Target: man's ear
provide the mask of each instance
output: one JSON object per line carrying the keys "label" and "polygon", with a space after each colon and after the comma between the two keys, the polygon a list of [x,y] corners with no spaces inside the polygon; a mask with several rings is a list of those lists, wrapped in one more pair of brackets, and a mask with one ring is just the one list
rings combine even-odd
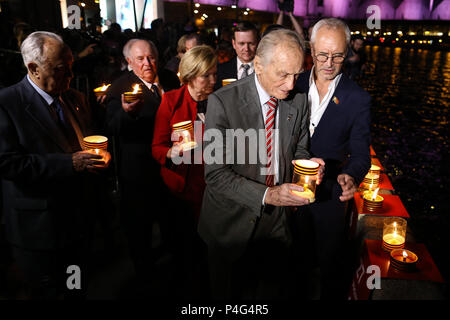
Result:
{"label": "man's ear", "polygon": [[263,67],[261,63],[261,58],[259,56],[255,56],[254,61],[254,69],[256,74],[261,74],[263,70]]}
{"label": "man's ear", "polygon": [[38,65],[34,62],[29,62],[27,66],[29,71],[34,77],[39,78],[40,73],[40,69]]}
{"label": "man's ear", "polygon": [[126,60],[129,66],[130,64],[131,66],[131,59],[127,57],[126,56]]}

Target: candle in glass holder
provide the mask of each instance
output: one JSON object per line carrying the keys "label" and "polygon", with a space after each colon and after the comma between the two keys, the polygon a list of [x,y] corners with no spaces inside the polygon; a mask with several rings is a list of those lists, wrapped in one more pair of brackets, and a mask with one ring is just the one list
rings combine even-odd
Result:
{"label": "candle in glass holder", "polygon": [[233,82],[237,80],[238,79],[231,78],[227,78],[229,79],[223,79],[222,82],[222,86],[225,86],[232,83]]}
{"label": "candle in glass holder", "polygon": [[389,252],[395,249],[400,249],[404,247],[405,243],[407,226],[407,222],[405,219],[398,217],[390,217],[384,219],[383,234],[383,249]]}
{"label": "candle in glass holder", "polygon": [[365,189],[371,190],[375,190],[379,186],[380,180],[380,176],[381,168],[378,166],[372,164],[371,167],[366,175],[363,180],[362,187]]}
{"label": "candle in glass holder", "polygon": [[376,212],[381,210],[383,205],[384,198],[382,196],[378,195],[379,188],[378,188],[373,191],[370,190],[363,193],[363,204],[364,208],[371,212]]}
{"label": "candle in glass holder", "polygon": [[390,262],[393,267],[398,270],[403,271],[412,271],[416,270],[417,265],[418,257],[415,253],[409,250],[403,249],[396,249],[391,251],[390,256]]}
{"label": "candle in glass holder", "polygon": [[313,161],[307,160],[295,160],[294,165],[294,172],[293,176],[292,183],[301,186],[304,190],[303,192],[297,191],[292,190],[291,192],[296,195],[308,199],[312,204],[315,200],[315,196],[317,176],[319,168],[319,164]]}
{"label": "candle in glass holder", "polygon": [[133,87],[133,91],[131,92],[125,92],[124,95],[124,99],[126,103],[131,103],[136,101],[142,97],[142,91],[139,84],[135,84]]}
{"label": "candle in glass holder", "polygon": [[194,138],[194,130],[192,121],[183,121],[185,122],[180,122],[173,125],[172,128],[172,141],[177,141],[181,143],[184,152],[195,148],[197,145]]}
{"label": "candle in glass holder", "polygon": [[96,97],[100,97],[106,95],[107,90],[110,85],[109,83],[108,85],[104,85],[100,87],[98,87],[94,89],[94,94],[95,92]]}
{"label": "candle in glass holder", "polygon": [[91,136],[88,136],[84,138],[83,139],[82,147],[84,151],[86,151],[90,153],[97,154],[102,156],[102,158],[98,160],[104,161],[106,155],[108,143],[108,138],[103,136],[95,135]]}

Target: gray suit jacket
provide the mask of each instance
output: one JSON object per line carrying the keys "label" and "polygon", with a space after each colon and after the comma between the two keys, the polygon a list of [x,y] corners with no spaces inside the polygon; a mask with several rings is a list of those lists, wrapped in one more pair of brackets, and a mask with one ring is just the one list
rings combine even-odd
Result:
{"label": "gray suit jacket", "polygon": [[[223,164],[214,163],[209,164],[205,157],[205,179],[207,184],[204,195],[198,230],[201,237],[212,250],[222,250],[225,256],[233,260],[242,255],[248,243],[254,237],[260,218],[269,212],[262,204],[263,197],[266,189],[265,180],[266,176],[261,174],[261,169],[265,166],[258,160],[256,164],[251,164],[249,158],[255,150],[255,143],[246,138],[244,147],[238,149],[238,144],[225,143],[223,147]],[[204,153],[209,152],[208,148],[215,140],[207,141],[208,129],[218,129],[226,142],[226,129],[241,129],[245,132],[249,129],[264,130],[264,120],[253,74],[245,78],[222,88],[209,96],[208,103],[205,130]],[[292,159],[311,158],[308,152],[309,138],[308,128],[309,124],[309,114],[306,94],[292,92],[289,97],[279,103],[278,109],[279,115],[279,183],[291,182],[292,176]],[[245,164],[236,164],[236,158],[245,151]],[[234,162],[230,164],[225,161],[230,152],[234,152]],[[265,141],[257,146],[264,146],[263,151],[258,148],[257,153],[265,156]],[[275,208],[279,212],[284,215],[284,208]]]}

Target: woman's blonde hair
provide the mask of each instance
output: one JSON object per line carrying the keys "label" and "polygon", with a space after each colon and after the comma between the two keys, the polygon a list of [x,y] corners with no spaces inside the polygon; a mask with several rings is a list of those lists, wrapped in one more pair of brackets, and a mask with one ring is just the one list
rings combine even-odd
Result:
{"label": "woman's blonde hair", "polygon": [[204,45],[194,47],[186,52],[182,58],[179,66],[180,78],[183,84],[186,84],[196,77],[204,74],[209,70],[214,67],[217,63],[217,57],[215,52],[210,46]]}

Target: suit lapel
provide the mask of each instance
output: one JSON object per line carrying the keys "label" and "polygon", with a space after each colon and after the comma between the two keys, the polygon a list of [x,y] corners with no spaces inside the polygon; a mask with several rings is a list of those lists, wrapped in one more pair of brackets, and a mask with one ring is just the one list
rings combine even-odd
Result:
{"label": "suit lapel", "polygon": [[52,141],[56,144],[65,152],[69,153],[71,152],[71,148],[68,142],[52,117],[48,109],[49,107],[43,99],[34,89],[28,82],[26,78],[23,81],[25,92],[25,97],[30,97],[25,106],[26,111],[35,122],[39,125]]}
{"label": "suit lapel", "polygon": [[282,183],[285,181],[284,172],[285,174],[285,156],[292,137],[292,131],[299,111],[291,106],[292,100],[288,101],[280,100],[278,109],[279,115],[279,145],[279,175],[280,173],[279,182]]}
{"label": "suit lapel", "polygon": [[[245,116],[246,125],[248,129],[249,128],[264,129],[264,116],[263,116],[259,98],[257,91],[253,74],[247,78],[249,78],[247,82],[248,87],[246,88],[242,87],[244,93],[245,91],[245,95],[243,95],[243,102],[240,106],[242,112]],[[256,120],[256,126],[254,125]]]}

